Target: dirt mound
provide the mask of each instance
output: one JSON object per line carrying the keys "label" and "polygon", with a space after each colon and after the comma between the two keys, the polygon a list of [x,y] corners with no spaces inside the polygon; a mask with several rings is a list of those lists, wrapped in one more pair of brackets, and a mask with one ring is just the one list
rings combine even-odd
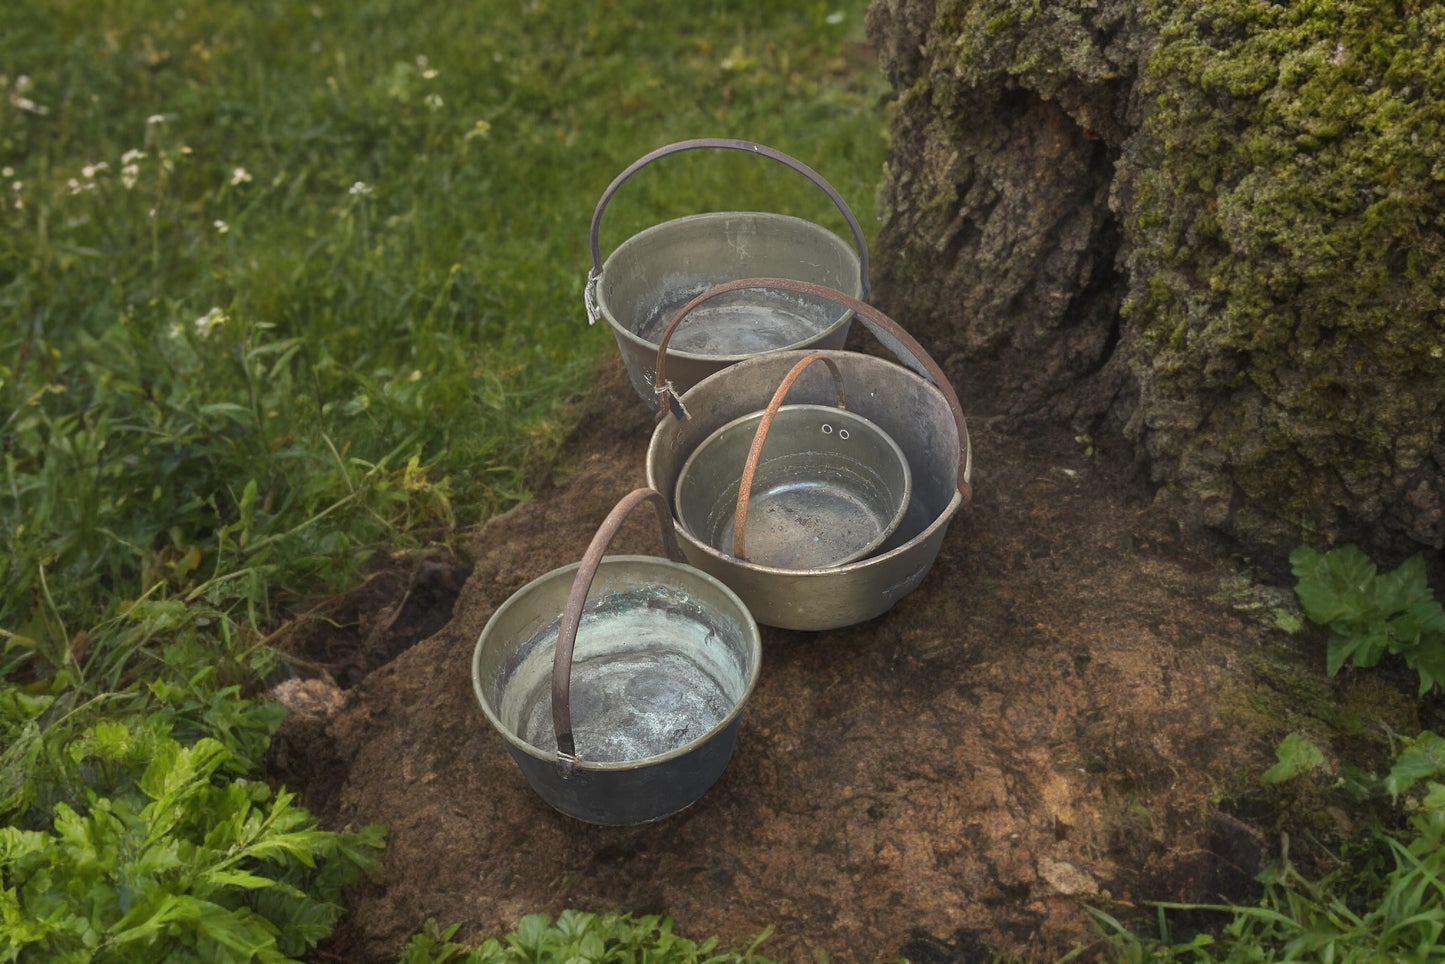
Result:
{"label": "dirt mound", "polygon": [[[475,703],[469,678],[472,647],[493,609],[534,576],[578,560],[597,525],[620,496],[641,483],[651,421],[613,363],[595,386],[565,459],[534,500],[486,524],[471,541],[472,570],[446,618],[411,607],[370,617],[394,636],[415,624],[440,627],[309,715],[299,713],[278,738],[278,772],[333,824],[381,821],[391,828],[384,882],[359,892],[330,952],[350,961],[389,961],[426,918],[465,923],[464,937],[510,929],[524,913],[573,907],[671,914],[688,935],[745,939],[774,924],[766,952],[790,959],[972,961],[987,948],[1045,957],[1091,939],[1086,903],[1247,898],[1264,838],[1218,808],[1266,767],[1279,733],[1264,724],[1248,698],[1261,652],[1278,646],[1220,596],[1228,553],[1203,537],[1181,535],[1122,471],[1055,426],[996,419],[973,422],[976,498],[953,523],[938,560],[920,588],[881,618],[840,631],[808,633],[764,629],[763,675],[744,716],[736,754],[720,781],[692,809],[652,826],[618,829],[586,825],[557,814],[532,792]],[[637,516],[615,548],[650,552],[654,536]]]}

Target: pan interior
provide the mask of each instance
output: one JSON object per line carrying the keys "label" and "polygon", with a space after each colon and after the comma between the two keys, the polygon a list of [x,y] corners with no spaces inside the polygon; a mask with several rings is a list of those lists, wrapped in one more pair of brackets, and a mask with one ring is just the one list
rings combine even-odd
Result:
{"label": "pan interior", "polygon": [[[734,292],[694,308],[683,320],[669,342],[670,349],[704,355],[731,355],[752,354],[808,343],[836,322],[837,309],[833,305],[783,292],[762,290]],[[719,281],[684,276],[670,276],[642,301],[637,336],[656,345],[674,316],[686,303]]]}
{"label": "pan interior", "polygon": [[[748,559],[761,565],[793,569],[818,569],[840,564],[881,543],[887,532],[887,524],[894,508],[887,504],[887,494],[876,473],[858,463],[841,460],[821,462],[814,453],[799,453],[770,460],[761,466],[748,507],[745,551]],[[734,540],[738,485],[735,481],[722,490],[708,517],[708,540],[715,548],[732,553]]]}
{"label": "pan interior", "polygon": [[[580,759],[601,763],[628,762],[668,753],[703,739],[729,716],[747,689],[746,648],[741,640],[729,640],[724,627],[684,592],[666,587],[646,587],[607,593],[587,609],[580,624],[572,668],[570,698],[574,737]],[[499,704],[499,718],[523,741],[546,753],[556,749],[552,712],[552,666],[559,626],[556,620],[517,648],[522,657],[509,676]]]}
{"label": "pan interior", "polygon": [[[876,550],[900,523],[911,489],[909,468],[897,446],[869,421],[828,406],[800,405],[780,408],[763,446],[749,497],[744,549],[746,560],[759,565],[794,570],[823,569],[861,558]],[[725,425],[696,448],[679,474],[674,503],[680,524],[696,538],[729,555],[734,552],[735,520],[742,470],[762,415],[755,413]]]}

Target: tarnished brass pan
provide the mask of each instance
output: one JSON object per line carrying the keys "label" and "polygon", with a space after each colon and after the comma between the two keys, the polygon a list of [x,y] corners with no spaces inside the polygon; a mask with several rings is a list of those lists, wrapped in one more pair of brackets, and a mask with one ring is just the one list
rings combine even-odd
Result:
{"label": "tarnished brass pan", "polygon": [[[497,609],[482,632],[473,653],[472,676],[478,702],[534,790],[555,809],[585,821],[615,826],[659,820],[692,804],[719,778],[732,754],[743,709],[758,679],[761,651],[757,625],[737,596],[714,578],[682,562],[665,500],[656,492],[639,488],[619,502],[597,533],[580,563],[551,571],[523,587]],[[657,511],[666,557],[603,554],[628,513],[646,501]]]}
{"label": "tarnished brass pan", "polygon": [[[868,250],[861,226],[839,193],[811,167],[773,148],[742,140],[709,138],[678,142],[657,149],[637,160],[614,179],[597,202],[590,229],[591,268],[583,295],[590,324],[603,319],[615,336],[630,382],[646,404],[653,405],[658,337],[681,305],[721,282],[763,275],[781,275],[835,288],[864,299],[868,297]],[[643,168],[666,156],[699,149],[739,150],[776,161],[803,175],[830,198],[850,228],[855,248],[821,225],[801,218],[770,212],[732,211],[697,214],[658,223],[628,238],[603,260],[599,232],[604,211],[621,185]],[[853,314],[833,301],[786,290],[752,288],[710,303],[675,334],[668,352],[670,377],[678,393],[710,374],[757,353],[790,348],[842,348]]]}
{"label": "tarnished brass pan", "polygon": [[[681,548],[691,565],[711,574],[733,589],[760,623],[790,629],[821,630],[854,624],[881,615],[918,586],[933,564],[952,519],[971,496],[972,459],[966,422],[954,390],[934,361],[910,335],[880,311],[845,294],[791,279],[761,278],[725,283],[703,294],[679,311],[680,316],[709,299],[750,285],[798,290],[848,306],[901,364],[857,352],[824,351],[839,368],[847,391],[850,409],[873,421],[897,443],[909,462],[913,491],[903,522],[874,555],[839,566],[806,570],[764,566],[737,559],[680,529]],[[678,474],[692,451],[721,426],[764,407],[785,375],[808,352],[780,351],[749,359],[706,378],[681,395],[660,394],[659,420],[647,451],[647,484],[661,493],[675,493]],[[815,366],[798,377],[789,398],[804,403],[827,404],[835,394],[829,374]]]}
{"label": "tarnished brass pan", "polygon": [[[712,434],[692,452],[679,473],[673,506],[681,526],[696,538],[740,560],[786,569],[815,569],[840,565],[871,555],[902,522],[911,497],[911,472],[901,448],[873,422],[848,409],[840,371],[827,355],[812,352],[790,369],[765,410],[734,420]],[[835,376],[837,405],[782,404],[791,388],[807,365],[824,362]]]}

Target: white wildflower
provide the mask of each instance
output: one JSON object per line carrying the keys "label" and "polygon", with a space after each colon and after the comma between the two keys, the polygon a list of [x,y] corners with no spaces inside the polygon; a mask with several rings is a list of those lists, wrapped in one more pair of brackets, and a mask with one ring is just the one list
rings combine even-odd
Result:
{"label": "white wildflower", "polygon": [[231,173],[230,182],[231,186],[238,186],[252,181],[252,176],[244,167],[235,167]]}
{"label": "white wildflower", "polygon": [[212,307],[205,315],[195,318],[193,323],[199,336],[203,338],[209,337],[214,330],[229,320],[224,310],[218,307]]}
{"label": "white wildflower", "polygon": [[17,109],[43,117],[49,113],[48,108],[40,105],[25,95],[33,88],[33,80],[27,75],[18,75],[14,81],[9,96],[9,102]]}
{"label": "white wildflower", "polygon": [[46,116],[49,112],[48,107],[43,106],[26,97],[16,94],[12,94],[10,98],[10,103],[19,110],[39,116]]}
{"label": "white wildflower", "polygon": [[368,196],[374,192],[374,188],[359,180],[352,184],[347,193],[352,196]]}
{"label": "white wildflower", "polygon": [[123,166],[121,172],[121,179],[122,183],[127,190],[132,190],[138,182],[140,170],[139,165],[134,163],[130,163]]}
{"label": "white wildflower", "polygon": [[88,180],[94,180],[97,174],[105,172],[109,170],[109,166],[107,162],[102,161],[94,164],[87,164],[82,167],[82,175]]}
{"label": "white wildflower", "polygon": [[432,111],[439,111],[444,105],[444,101],[442,97],[435,93],[429,93],[424,98],[425,105]]}
{"label": "white wildflower", "polygon": [[213,227],[217,233],[223,235],[228,233],[230,229],[228,223],[220,218],[213,221]]}
{"label": "white wildflower", "polygon": [[439,72],[433,68],[427,68],[422,71],[421,75],[424,80],[431,80],[437,77]]}
{"label": "white wildflower", "polygon": [[167,119],[164,114],[154,114],[147,117],[146,124],[149,126],[154,126],[165,122]]}
{"label": "white wildflower", "polygon": [[1,169],[0,170],[0,176],[7,179],[13,177],[15,173],[15,169],[8,165]]}
{"label": "white wildflower", "polygon": [[147,158],[147,154],[143,151],[136,149],[130,149],[123,153],[120,159],[122,165],[130,165]]}

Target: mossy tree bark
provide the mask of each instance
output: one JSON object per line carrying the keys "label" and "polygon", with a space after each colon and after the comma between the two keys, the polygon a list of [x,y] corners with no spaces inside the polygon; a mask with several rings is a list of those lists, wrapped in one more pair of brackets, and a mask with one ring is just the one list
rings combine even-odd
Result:
{"label": "mossy tree bark", "polygon": [[976,411],[1069,418],[1077,429],[1125,439],[1186,517],[1259,545],[1359,541],[1390,552],[1445,545],[1445,57],[1445,5],[1407,0],[1316,0],[1282,5],[1255,0],[874,0],[869,31],[898,93],[874,288],[880,305],[931,339]]}

